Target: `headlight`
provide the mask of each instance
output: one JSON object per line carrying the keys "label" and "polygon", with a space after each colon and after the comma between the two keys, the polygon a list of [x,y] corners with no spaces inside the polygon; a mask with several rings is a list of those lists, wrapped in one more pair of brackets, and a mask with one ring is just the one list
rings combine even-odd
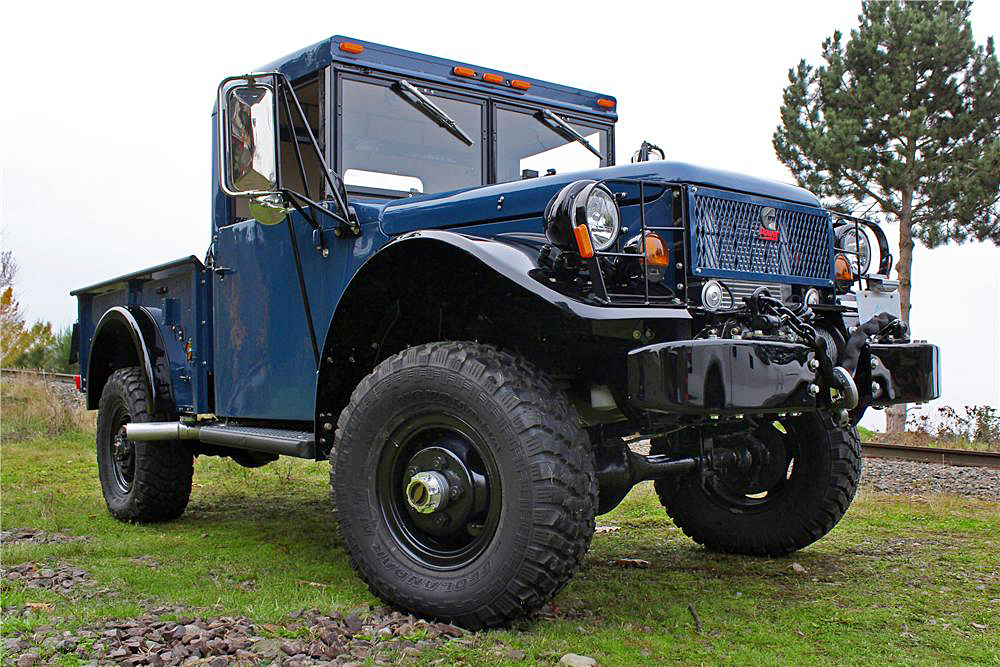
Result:
{"label": "headlight", "polygon": [[580,225],[587,225],[594,250],[599,251],[606,250],[612,246],[617,238],[620,230],[620,212],[614,197],[608,188],[592,180],[581,180],[570,184],[561,189],[548,203],[544,215],[546,237],[557,247],[570,248],[575,246],[574,228]]}
{"label": "headlight", "polygon": [[838,241],[838,247],[842,250],[852,253],[857,253],[857,260],[852,255],[851,260],[852,268],[860,265],[860,274],[866,274],[870,266],[871,260],[871,250],[870,243],[866,235],[863,231],[852,226],[848,226],[840,235]]}
{"label": "headlight", "polygon": [[710,280],[704,284],[701,294],[701,301],[702,305],[706,310],[715,311],[719,309],[722,305],[724,297],[724,292],[723,288],[719,282],[715,280]]}
{"label": "headlight", "polygon": [[806,291],[804,300],[806,305],[811,306],[820,304],[821,299],[821,295],[818,289],[814,288],[811,288]]}
{"label": "headlight", "polygon": [[[619,232],[619,210],[611,192],[601,184],[582,191],[578,197],[582,204],[577,206],[577,212],[574,222],[578,224],[586,224],[590,231],[595,251],[607,250],[614,242]],[[581,209],[584,214],[581,219],[580,213]]]}

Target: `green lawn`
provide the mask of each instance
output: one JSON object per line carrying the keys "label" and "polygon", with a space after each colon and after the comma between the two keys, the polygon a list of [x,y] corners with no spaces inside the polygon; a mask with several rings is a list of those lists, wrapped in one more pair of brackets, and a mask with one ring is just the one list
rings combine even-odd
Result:
{"label": "green lawn", "polygon": [[[683,536],[666,517],[646,483],[598,523],[622,527],[620,531],[597,535],[582,570],[556,600],[554,612],[507,630],[475,634],[468,643],[446,643],[419,658],[422,665],[443,657],[442,664],[553,664],[567,651],[592,656],[602,665],[689,664],[1000,664],[1000,505],[948,496],[917,500],[863,493],[832,535],[789,559],[768,560],[710,554]],[[195,487],[188,511],[179,521],[153,526],[123,525],[106,514],[97,479],[91,432],[70,431],[55,437],[36,437],[2,444],[2,528],[36,528],[90,537],[90,541],[50,545],[3,547],[4,566],[26,562],[67,563],[89,570],[99,586],[114,589],[118,594],[80,601],[4,582],[3,605],[49,602],[53,607],[25,618],[3,618],[4,638],[50,623],[70,627],[108,618],[126,618],[158,605],[187,605],[200,616],[240,615],[261,623],[281,623],[287,613],[304,608],[344,610],[376,601],[353,574],[334,534],[327,505],[327,465],[285,459],[258,470],[246,470],[227,460],[202,456],[196,464]],[[610,564],[621,557],[649,560],[648,569],[624,569]]]}

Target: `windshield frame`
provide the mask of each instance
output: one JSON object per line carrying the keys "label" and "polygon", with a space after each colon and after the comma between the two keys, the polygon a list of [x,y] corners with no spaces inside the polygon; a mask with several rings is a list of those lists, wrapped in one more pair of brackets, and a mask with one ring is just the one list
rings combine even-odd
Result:
{"label": "windshield frame", "polygon": [[[463,189],[479,187],[498,183],[497,174],[498,141],[497,120],[498,111],[502,109],[532,115],[545,108],[570,124],[585,126],[606,133],[607,155],[602,158],[600,166],[613,166],[615,162],[615,122],[598,114],[590,115],[566,110],[557,105],[540,104],[503,95],[485,94],[481,91],[426,80],[408,73],[404,78],[417,88],[432,90],[434,95],[480,105],[483,111],[481,145],[482,173],[483,177],[480,184],[470,184]],[[344,171],[342,143],[343,122],[342,111],[342,81],[355,80],[390,87],[402,77],[399,73],[334,65],[327,68],[327,90],[333,93],[327,95],[327,132],[330,139],[326,142],[328,163],[342,175]],[[354,197],[385,199],[396,199],[438,194],[431,192],[418,194],[358,186],[347,186],[348,194]],[[451,141],[458,140],[443,129],[441,133]]]}

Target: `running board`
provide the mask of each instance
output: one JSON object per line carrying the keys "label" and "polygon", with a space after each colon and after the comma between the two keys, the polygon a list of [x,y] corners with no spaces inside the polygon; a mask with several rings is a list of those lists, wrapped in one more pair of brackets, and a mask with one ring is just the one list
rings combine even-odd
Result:
{"label": "running board", "polygon": [[315,440],[312,432],[258,427],[222,425],[191,426],[180,422],[138,422],[125,424],[126,437],[133,442],[144,442],[168,440],[196,440],[203,443],[232,448],[312,459],[315,459]]}

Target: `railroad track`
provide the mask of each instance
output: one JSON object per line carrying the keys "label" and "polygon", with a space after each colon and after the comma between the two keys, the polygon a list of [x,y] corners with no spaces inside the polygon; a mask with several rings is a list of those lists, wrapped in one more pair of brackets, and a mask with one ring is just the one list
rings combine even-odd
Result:
{"label": "railroad track", "polygon": [[862,453],[865,457],[903,460],[915,462],[947,464],[957,466],[963,466],[986,467],[1000,469],[1000,453],[974,451],[878,443],[862,443]]}
{"label": "railroad track", "polygon": [[76,381],[76,375],[72,374],[55,373],[44,371],[21,369],[0,369],[0,375],[7,376],[13,376],[32,377],[52,382],[64,383],[74,385]]}
{"label": "railroad track", "polygon": [[[927,463],[936,463],[960,466],[986,467],[1000,469],[1000,453],[925,447],[870,442],[862,444],[862,453],[864,457],[887,459],[893,459]],[[75,384],[75,375],[20,369],[0,369],[1,375],[13,375],[28,376],[53,382]]]}

